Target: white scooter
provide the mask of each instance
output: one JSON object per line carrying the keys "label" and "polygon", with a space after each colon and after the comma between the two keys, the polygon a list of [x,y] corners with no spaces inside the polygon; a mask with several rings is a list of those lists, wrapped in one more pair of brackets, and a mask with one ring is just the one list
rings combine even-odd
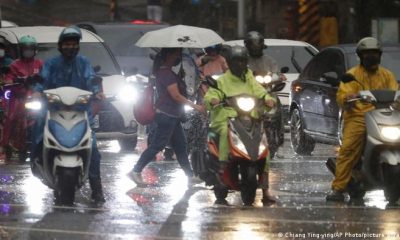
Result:
{"label": "white scooter", "polygon": [[[54,190],[56,204],[65,205],[72,205],[75,197],[75,191],[83,185],[88,177],[88,172],[90,163],[92,147],[92,134],[86,109],[92,94],[91,92],[72,87],[62,87],[43,91],[47,100],[47,110],[43,138],[43,147],[40,161],[34,161],[32,167],[33,173],[41,179],[43,183]],[[40,102],[36,101],[28,101],[25,107],[29,110],[41,110]]]}
{"label": "white scooter", "polygon": [[[357,199],[362,199],[366,191],[374,189],[383,189],[386,198],[390,204],[394,204],[400,199],[400,107],[397,105],[400,100],[400,91],[384,90],[373,90],[369,91],[361,91],[358,98],[350,101],[361,101],[374,104],[375,109],[369,112],[365,113],[366,135],[366,141],[361,158],[353,171],[353,176],[347,188],[350,198]],[[336,158],[329,158],[326,164],[329,170],[334,174],[336,165]]]}

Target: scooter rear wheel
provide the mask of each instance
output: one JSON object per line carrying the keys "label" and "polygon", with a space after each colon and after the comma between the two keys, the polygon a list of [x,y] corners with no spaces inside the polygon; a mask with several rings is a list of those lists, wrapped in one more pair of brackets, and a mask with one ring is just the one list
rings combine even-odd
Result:
{"label": "scooter rear wheel", "polygon": [[400,196],[400,185],[399,181],[400,171],[400,166],[398,165],[394,166],[386,164],[385,163],[382,167],[384,179],[384,194],[386,199],[389,203],[390,204],[394,204],[399,200]]}

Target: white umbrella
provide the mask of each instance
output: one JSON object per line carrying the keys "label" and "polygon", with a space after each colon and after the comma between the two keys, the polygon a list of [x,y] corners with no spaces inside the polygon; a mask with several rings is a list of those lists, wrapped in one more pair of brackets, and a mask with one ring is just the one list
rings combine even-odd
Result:
{"label": "white umbrella", "polygon": [[183,25],[177,25],[158,30],[152,31],[146,33],[136,42],[136,46],[141,47],[168,48],[203,48],[225,42],[217,33],[210,29],[191,26]]}

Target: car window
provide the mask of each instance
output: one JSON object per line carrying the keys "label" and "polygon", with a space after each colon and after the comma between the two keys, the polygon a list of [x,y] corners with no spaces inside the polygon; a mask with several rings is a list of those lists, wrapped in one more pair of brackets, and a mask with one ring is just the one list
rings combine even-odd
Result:
{"label": "car window", "polygon": [[[389,49],[391,48],[387,49],[384,49],[381,60],[381,65],[393,72],[395,76],[399,81],[400,79],[400,49],[398,48]],[[350,68],[359,64],[359,59],[355,52],[347,54],[347,58],[349,63],[349,68]]]}
{"label": "car window", "polygon": [[325,73],[330,72],[336,72],[339,76],[344,73],[345,69],[344,62],[344,55],[338,50],[327,50],[329,51],[324,51],[315,56],[306,67],[300,77],[305,78],[309,80],[319,80],[321,76]]}
{"label": "car window", "polygon": [[264,51],[264,53],[274,58],[277,62],[279,67],[283,67],[285,66],[289,67],[289,73],[300,73],[301,71],[312,58],[316,52],[311,48],[303,46],[268,46]]}
{"label": "car window", "polygon": [[[103,75],[119,75],[122,73],[118,69],[112,58],[112,57],[105,47],[101,43],[93,42],[94,43],[80,42],[80,54],[88,58],[93,67],[96,66],[100,66],[101,68],[98,74]],[[43,60],[59,55],[59,52],[56,43],[43,43],[39,44],[39,48],[38,52],[37,57]]]}

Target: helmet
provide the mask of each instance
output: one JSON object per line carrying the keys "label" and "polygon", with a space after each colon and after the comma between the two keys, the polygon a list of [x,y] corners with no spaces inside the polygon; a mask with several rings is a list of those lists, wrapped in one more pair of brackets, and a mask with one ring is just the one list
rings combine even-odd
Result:
{"label": "helmet", "polygon": [[71,26],[63,29],[59,36],[58,43],[60,43],[68,39],[75,39],[78,41],[80,41],[82,38],[82,33],[79,27],[75,26]]}
{"label": "helmet", "polygon": [[263,54],[263,49],[267,48],[266,47],[266,45],[264,43],[264,38],[260,33],[255,31],[248,32],[244,40],[244,43],[249,52],[250,56],[254,58],[258,58],[262,56]]}
{"label": "helmet", "polygon": [[236,58],[248,59],[249,58],[249,54],[247,49],[244,47],[238,45],[234,45],[236,46],[233,46],[229,49],[228,60],[231,61],[235,59]]}
{"label": "helmet", "polygon": [[358,42],[356,49],[356,52],[359,56],[361,52],[367,50],[377,50],[380,52],[382,52],[381,46],[377,39],[372,37],[366,37],[362,39]]}
{"label": "helmet", "polygon": [[26,36],[22,36],[19,40],[19,44],[23,46],[36,46],[37,44],[37,42],[35,38],[29,35],[24,35]]}
{"label": "helmet", "polygon": [[245,46],[247,47],[251,44],[264,48],[267,46],[264,43],[264,38],[259,32],[255,31],[251,31],[246,34],[244,41]]}

